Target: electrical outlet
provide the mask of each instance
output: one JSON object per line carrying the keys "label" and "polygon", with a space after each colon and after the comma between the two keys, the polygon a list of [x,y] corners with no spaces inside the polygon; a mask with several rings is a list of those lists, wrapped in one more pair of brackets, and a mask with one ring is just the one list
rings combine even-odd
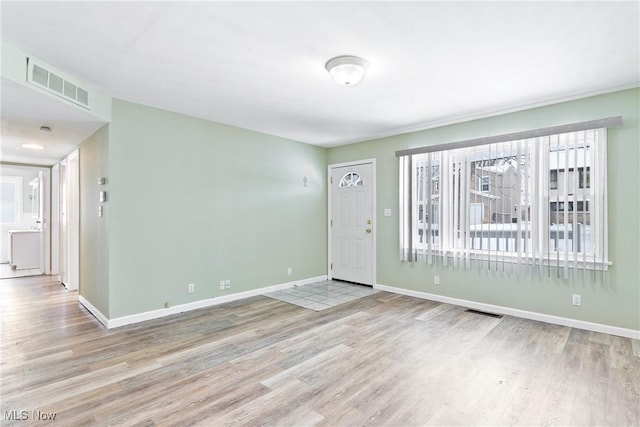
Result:
{"label": "electrical outlet", "polygon": [[230,280],[226,280],[225,283],[224,289],[225,287],[225,289],[229,289],[230,287]]}
{"label": "electrical outlet", "polygon": [[219,288],[220,290],[224,290],[225,288],[225,282],[224,280],[220,280],[219,284]]}
{"label": "electrical outlet", "polygon": [[440,279],[438,275],[434,275],[433,284],[436,285],[440,285]]}
{"label": "electrical outlet", "polygon": [[193,283],[189,283],[187,288],[188,288],[187,290],[189,294],[193,294],[195,291],[195,284]]}
{"label": "electrical outlet", "polygon": [[581,306],[581,295],[579,294],[573,294],[572,297],[572,302],[574,306]]}
{"label": "electrical outlet", "polygon": [[287,273],[288,275],[292,275],[293,271],[292,267],[288,267]]}

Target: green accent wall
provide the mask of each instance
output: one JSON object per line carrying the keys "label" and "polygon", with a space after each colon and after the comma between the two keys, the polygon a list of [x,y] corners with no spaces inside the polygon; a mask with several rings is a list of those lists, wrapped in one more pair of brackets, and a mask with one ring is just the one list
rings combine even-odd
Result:
{"label": "green accent wall", "polygon": [[[103,190],[108,191],[109,187],[108,183],[109,161],[108,155],[109,141],[109,125],[105,125],[96,132],[79,146],[79,166],[80,200],[79,210],[80,218],[79,245],[79,277],[80,281],[79,288],[80,294],[102,313],[107,316],[110,307],[109,294],[109,208],[108,203],[99,203],[99,192]],[[103,177],[107,179],[107,185],[99,185],[98,180]],[[103,205],[103,216],[99,218],[98,209],[99,205]]]}
{"label": "green accent wall", "polygon": [[[327,256],[326,203],[327,194],[326,181],[327,149],[123,101],[113,100],[109,135],[108,154],[109,162],[109,275],[109,303],[107,317],[114,318],[206,299],[322,275],[326,275]],[[219,280],[231,280],[231,289],[219,291]],[[188,283],[195,283],[195,294],[187,294]],[[287,275],[288,266],[293,268],[293,275]],[[306,188],[303,182],[305,176],[309,179]]]}
{"label": "green accent wall", "polygon": [[[327,163],[332,164],[375,157],[377,168],[377,283],[400,288],[584,321],[632,329],[640,331],[640,172],[639,89],[631,89],[507,114],[329,149]],[[608,130],[609,235],[609,255],[613,263],[606,280],[589,274],[584,278],[573,280],[558,279],[556,274],[541,277],[507,272],[470,270],[431,266],[421,263],[403,263],[399,261],[398,188],[398,162],[395,156],[396,150],[418,147],[609,117],[620,115],[624,125]],[[573,307],[571,296],[575,293],[582,294],[582,306]],[[383,217],[384,208],[392,208],[392,217]],[[440,286],[433,285],[433,278],[436,274],[440,276]]]}
{"label": "green accent wall", "polygon": [[[377,204],[377,284],[618,327],[640,330],[640,124],[640,89],[633,89],[328,149],[114,99],[111,122],[80,146],[81,196],[81,294],[109,319],[130,315],[282,283],[325,275],[327,263],[327,164],[376,158]],[[622,115],[624,125],[609,130],[609,254],[613,264],[604,281],[600,275],[568,280],[552,275],[538,276],[498,271],[479,271],[399,262],[398,249],[398,164],[394,151],[405,149],[608,117]],[[98,177],[107,176],[109,197],[102,220],[97,218]],[[576,308],[570,301],[572,293],[582,294],[582,305]],[[231,289],[219,291],[219,280],[231,280]],[[187,294],[187,283],[195,283],[195,294]],[[440,275],[440,286],[433,285],[433,275]],[[392,209],[392,217],[382,215],[385,208]],[[293,275],[287,275],[287,267],[293,267]]]}

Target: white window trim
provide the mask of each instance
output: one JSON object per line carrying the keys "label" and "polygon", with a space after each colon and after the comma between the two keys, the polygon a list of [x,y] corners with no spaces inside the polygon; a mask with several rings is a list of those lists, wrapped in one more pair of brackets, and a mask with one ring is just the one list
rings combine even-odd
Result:
{"label": "white window trim", "polygon": [[[478,191],[484,193],[489,193],[490,191],[491,183],[490,185],[491,180],[489,175],[485,175],[478,177],[478,182],[479,186],[478,187]],[[485,191],[484,188],[485,180],[486,178],[486,184],[487,188]]]}
{"label": "white window trim", "polygon": [[[536,138],[536,142],[541,145],[527,152],[530,158],[527,164],[532,170],[527,181],[531,187],[531,199],[524,206],[520,200],[517,215],[519,219],[527,206],[535,206],[535,213],[529,221],[518,221],[517,235],[525,234],[530,237],[534,231],[538,241],[527,239],[531,247],[516,253],[499,250],[489,250],[470,249],[470,245],[460,249],[460,242],[471,237],[454,237],[462,227],[469,232],[469,214],[458,216],[448,211],[457,212],[459,203],[471,204],[471,199],[458,202],[457,188],[460,182],[467,184],[465,172],[459,179],[449,170],[452,163],[447,150],[437,152],[440,156],[441,174],[445,176],[452,175],[453,179],[440,179],[442,186],[443,206],[448,206],[438,226],[443,230],[438,232],[438,244],[434,245],[419,242],[418,225],[413,219],[414,224],[410,229],[414,235],[408,236],[401,217],[401,259],[407,261],[425,258],[430,265],[434,257],[439,258],[443,263],[464,264],[468,267],[472,260],[504,263],[558,267],[564,267],[566,277],[568,268],[577,269],[605,270],[612,264],[608,259],[608,243],[606,165],[606,129],[591,130],[600,141],[594,148],[594,165],[591,165],[590,187],[595,187],[594,183],[602,183],[597,190],[579,188],[582,193],[590,193],[585,200],[594,210],[590,211],[592,222],[601,223],[591,228],[597,234],[592,237],[593,253],[575,250],[552,250],[550,243],[550,202],[559,201],[556,189],[550,188],[549,147],[550,137]],[[404,162],[400,155],[400,192],[401,212],[404,208],[403,195],[408,195],[402,185],[416,175],[417,161]],[[564,160],[569,165],[570,156],[576,155],[580,143],[578,135],[587,136],[583,131],[562,138],[565,147],[573,147],[573,154],[569,154],[572,148],[563,150]],[[563,192],[569,193],[578,188],[578,174],[569,190],[568,174],[562,176],[558,176],[558,188],[564,179]],[[573,223],[568,221],[568,215],[564,215],[564,229],[568,230],[576,225],[575,214]],[[413,203],[418,203],[416,185],[412,185]],[[408,174],[402,170],[410,163],[413,170]],[[412,246],[408,248],[403,245],[402,239],[410,241]],[[478,178],[479,190],[482,191],[483,176]],[[471,171],[470,161],[466,161],[466,170]],[[569,240],[565,234],[564,243],[565,248]],[[570,143],[563,138],[573,138]],[[533,143],[530,138],[526,144]],[[462,212],[469,211],[461,207]],[[530,150],[525,143],[524,148]],[[577,158],[572,160],[577,164]],[[593,203],[597,197],[598,203]]]}

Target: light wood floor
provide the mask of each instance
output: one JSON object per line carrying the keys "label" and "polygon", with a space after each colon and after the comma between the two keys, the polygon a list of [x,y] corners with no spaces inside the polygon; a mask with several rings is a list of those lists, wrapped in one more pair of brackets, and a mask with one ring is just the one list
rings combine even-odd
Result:
{"label": "light wood floor", "polygon": [[42,271],[38,269],[24,269],[18,270],[14,269],[7,263],[0,263],[0,279],[10,278],[31,276],[42,275]]}
{"label": "light wood floor", "polygon": [[[497,319],[467,312],[462,308],[381,292],[319,313],[262,296],[114,330],[106,330],[85,310],[78,305],[76,293],[67,293],[49,277],[6,279],[0,282],[0,307],[2,311],[1,409],[2,425],[317,425],[326,426],[359,425],[583,425],[640,426],[640,348],[637,341],[510,317]],[[53,424],[34,420],[33,413],[56,413]],[[28,417],[30,422],[5,420],[11,413]]]}

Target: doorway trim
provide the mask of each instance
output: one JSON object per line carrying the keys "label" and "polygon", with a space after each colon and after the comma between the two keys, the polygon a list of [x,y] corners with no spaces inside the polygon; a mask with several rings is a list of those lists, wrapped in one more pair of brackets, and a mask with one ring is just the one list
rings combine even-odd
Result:
{"label": "doorway trim", "polygon": [[373,224],[372,231],[372,283],[369,284],[373,287],[376,287],[377,277],[376,271],[377,257],[377,209],[376,158],[370,158],[357,161],[353,161],[333,164],[329,164],[327,168],[328,201],[327,220],[328,252],[327,267],[327,276],[328,280],[332,280],[332,271],[331,267],[332,259],[332,228],[331,224],[332,208],[332,187],[331,178],[333,169],[351,166],[370,164],[372,168],[372,220]]}
{"label": "doorway trim", "polygon": [[51,275],[51,258],[52,254],[51,241],[51,229],[52,225],[51,214],[52,205],[51,198],[51,186],[52,166],[18,162],[10,162],[0,161],[0,166],[7,167],[12,167],[36,170],[39,172],[43,172],[44,176],[45,184],[43,188],[44,194],[40,201],[42,208],[42,230],[40,246],[39,248],[42,268],[38,267],[44,275]]}

